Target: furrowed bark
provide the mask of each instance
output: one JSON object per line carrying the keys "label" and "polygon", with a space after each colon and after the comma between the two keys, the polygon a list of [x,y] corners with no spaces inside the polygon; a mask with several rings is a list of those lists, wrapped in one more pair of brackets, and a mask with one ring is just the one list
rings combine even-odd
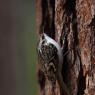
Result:
{"label": "furrowed bark", "polygon": [[95,80],[94,82],[95,78],[95,1],[93,0],[85,0],[87,1],[81,0],[77,0],[76,2],[77,6],[76,4],[77,16],[78,28],[79,36],[78,34],[79,38],[79,45],[81,53],[80,56],[81,56],[81,60],[83,69],[83,74],[85,77],[85,92],[84,90],[85,95],[94,95],[95,93]]}
{"label": "furrowed bark", "polygon": [[[52,38],[56,40],[61,46],[63,50],[63,56],[64,60],[62,70],[62,74],[63,80],[67,87],[70,92],[71,95],[94,95],[95,91],[95,48],[95,1],[93,0],[36,0],[36,5],[37,19],[37,31],[39,34],[44,31],[47,34]],[[44,90],[47,85],[51,86],[51,84],[42,78],[41,77],[45,75],[42,74],[37,78],[40,79],[42,80],[40,81],[44,81],[44,87],[40,90],[45,93],[40,95],[63,95],[60,91],[60,87],[63,87],[57,83],[56,86],[57,87],[58,85],[58,94],[56,91],[52,94],[49,94],[53,91],[52,90],[50,87],[50,91],[46,90]],[[39,73],[41,68],[38,69],[38,75]],[[43,83],[40,83],[40,87],[42,84]]]}

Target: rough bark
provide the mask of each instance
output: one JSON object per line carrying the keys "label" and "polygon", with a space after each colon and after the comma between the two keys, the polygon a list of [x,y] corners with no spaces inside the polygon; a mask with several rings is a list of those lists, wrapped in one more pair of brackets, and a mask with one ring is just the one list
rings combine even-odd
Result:
{"label": "rough bark", "polygon": [[[63,57],[64,59],[62,72],[63,78],[63,80],[67,86],[69,90],[71,95],[94,95],[95,91],[95,49],[95,1],[93,0],[36,0],[37,24],[37,31],[39,34],[44,31],[46,33],[60,44],[63,49]],[[42,82],[43,80],[41,74],[38,78],[40,78]],[[45,95],[54,95],[52,94],[48,94],[46,91]],[[57,95],[60,95],[60,91],[59,89],[59,94],[55,94]],[[38,74],[40,70],[41,69],[38,69]],[[42,85],[42,84],[43,83],[39,84]],[[48,84],[43,84],[46,85]],[[59,87],[60,89],[60,84]],[[40,94],[43,95],[45,94]]]}
{"label": "rough bark", "polygon": [[79,39],[79,43],[80,51],[81,51],[80,53],[83,70],[83,74],[85,77],[85,95],[94,95],[95,93],[95,69],[94,71],[95,67],[95,1],[93,0],[85,0],[87,1],[81,0],[77,0],[76,4],[77,16],[78,28],[79,36],[78,34]]}

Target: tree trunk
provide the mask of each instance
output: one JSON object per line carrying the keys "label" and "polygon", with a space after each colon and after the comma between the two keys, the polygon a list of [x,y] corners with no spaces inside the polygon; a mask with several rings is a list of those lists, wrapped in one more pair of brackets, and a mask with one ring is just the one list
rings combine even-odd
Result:
{"label": "tree trunk", "polygon": [[[61,46],[63,50],[63,54],[64,60],[63,64],[62,73],[63,80],[67,87],[70,92],[71,95],[94,95],[95,93],[95,70],[95,0],[36,0],[36,12],[37,20],[36,18],[37,28],[37,32],[40,36],[40,33],[44,31],[47,34],[52,38],[58,42]],[[44,90],[46,85],[51,85],[51,84],[44,82],[47,80],[44,80],[44,76],[40,71],[40,70],[39,65],[38,68],[38,76],[40,72],[40,76],[37,78],[41,81],[40,84],[40,88],[43,84],[42,83],[43,80],[44,84],[44,85],[40,92],[41,92],[41,95],[61,95],[60,90],[59,90],[61,86],[59,85],[58,93],[54,94],[50,94],[51,90],[50,89],[49,94],[47,90]]]}

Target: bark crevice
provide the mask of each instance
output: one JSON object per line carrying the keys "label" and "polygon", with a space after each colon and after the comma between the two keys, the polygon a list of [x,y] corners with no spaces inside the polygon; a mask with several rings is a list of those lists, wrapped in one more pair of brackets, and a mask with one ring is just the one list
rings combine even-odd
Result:
{"label": "bark crevice", "polygon": [[40,32],[42,32],[40,33],[44,32],[48,35],[54,39],[55,37],[55,25],[54,21],[55,15],[55,0],[43,0],[41,1],[42,13],[42,21],[40,26],[41,28]]}

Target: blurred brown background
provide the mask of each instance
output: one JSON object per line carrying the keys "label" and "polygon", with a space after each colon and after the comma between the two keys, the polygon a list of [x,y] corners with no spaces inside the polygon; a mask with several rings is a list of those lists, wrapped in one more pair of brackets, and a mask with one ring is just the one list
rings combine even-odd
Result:
{"label": "blurred brown background", "polygon": [[35,50],[36,45],[36,41],[35,22],[35,4],[34,0],[4,0],[0,1],[0,95],[36,95],[37,93],[37,89],[36,72],[35,68],[36,66],[36,48]]}

